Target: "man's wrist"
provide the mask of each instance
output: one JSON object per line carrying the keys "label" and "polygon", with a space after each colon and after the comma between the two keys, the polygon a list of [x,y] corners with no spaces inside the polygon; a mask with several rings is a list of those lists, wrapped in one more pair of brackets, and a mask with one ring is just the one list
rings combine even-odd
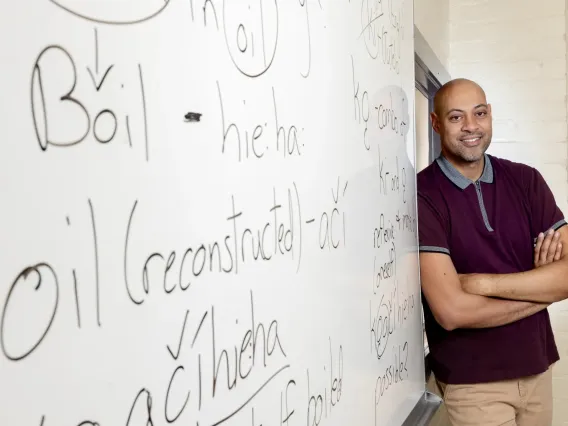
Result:
{"label": "man's wrist", "polygon": [[462,287],[462,289],[468,293],[484,296],[490,297],[495,295],[495,283],[489,274],[464,274],[459,276]]}
{"label": "man's wrist", "polygon": [[495,293],[496,287],[496,282],[491,275],[487,274],[477,274],[476,278],[478,281],[478,286],[483,296],[491,297],[495,296],[496,292]]}

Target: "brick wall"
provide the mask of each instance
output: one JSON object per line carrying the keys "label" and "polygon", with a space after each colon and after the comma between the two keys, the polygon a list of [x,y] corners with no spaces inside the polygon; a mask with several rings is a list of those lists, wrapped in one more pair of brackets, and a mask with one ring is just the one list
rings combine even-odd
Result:
{"label": "brick wall", "polygon": [[[568,194],[567,171],[568,148],[567,143],[567,48],[565,35],[568,24],[566,13],[566,0],[543,0],[539,2],[524,0],[450,0],[450,30],[449,71],[453,78],[462,77],[470,78],[480,83],[485,90],[493,107],[494,123],[494,140],[489,152],[494,155],[529,164],[540,170],[550,186],[561,209],[568,215]],[[561,355],[561,360],[554,369],[554,425],[568,426],[568,302],[553,305],[550,309],[555,334]]]}

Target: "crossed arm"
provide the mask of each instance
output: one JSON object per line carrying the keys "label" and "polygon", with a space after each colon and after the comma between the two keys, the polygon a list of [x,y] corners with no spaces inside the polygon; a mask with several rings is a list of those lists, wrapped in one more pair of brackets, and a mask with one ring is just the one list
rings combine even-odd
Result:
{"label": "crossed arm", "polygon": [[[545,303],[552,303],[568,298],[568,226],[564,226],[555,233],[553,243],[557,243],[560,248],[551,262],[545,261],[544,265],[526,272],[507,274],[468,274],[459,276],[462,289],[469,294],[515,300]],[[542,261],[542,257],[537,244],[535,255],[535,262],[538,256]],[[546,251],[541,243],[540,251]],[[542,235],[538,238],[542,241]]]}
{"label": "crossed arm", "polygon": [[[420,258],[422,289],[430,307],[438,323],[447,330],[459,328],[481,328],[494,327],[511,323],[532,315],[548,307],[550,302],[568,297],[568,227],[564,227],[556,235],[540,236],[535,249],[535,269],[527,273],[515,274],[491,275],[484,274],[458,275],[449,255],[438,253],[421,253]],[[529,297],[519,300],[503,300],[494,297],[513,298],[502,295],[514,293],[520,298],[524,295]],[[541,296],[533,299],[534,293]]]}

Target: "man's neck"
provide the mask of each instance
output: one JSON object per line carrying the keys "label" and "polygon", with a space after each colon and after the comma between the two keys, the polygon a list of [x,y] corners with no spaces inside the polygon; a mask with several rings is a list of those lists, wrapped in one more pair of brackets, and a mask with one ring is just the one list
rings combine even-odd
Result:
{"label": "man's neck", "polygon": [[465,177],[475,182],[480,178],[483,173],[485,162],[485,156],[483,156],[478,160],[474,162],[468,162],[455,158],[454,156],[443,153],[444,157]]}

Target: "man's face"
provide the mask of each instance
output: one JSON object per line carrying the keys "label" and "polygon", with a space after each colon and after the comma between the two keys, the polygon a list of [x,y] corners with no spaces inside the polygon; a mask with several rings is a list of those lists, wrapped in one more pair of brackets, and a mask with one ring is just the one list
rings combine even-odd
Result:
{"label": "man's face", "polygon": [[444,151],[459,160],[470,163],[481,159],[491,143],[492,133],[492,126],[491,107],[487,103],[485,95],[480,87],[470,82],[463,82],[450,87],[443,95],[437,112],[432,113],[432,121],[434,130],[439,134]]}

